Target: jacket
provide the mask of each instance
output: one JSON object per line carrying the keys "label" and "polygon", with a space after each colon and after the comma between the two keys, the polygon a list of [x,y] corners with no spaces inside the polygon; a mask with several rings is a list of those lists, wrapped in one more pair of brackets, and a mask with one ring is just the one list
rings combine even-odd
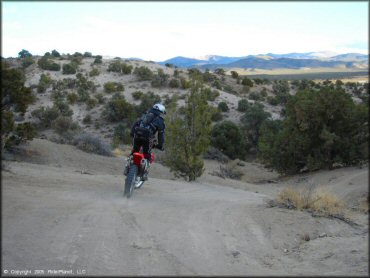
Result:
{"label": "jacket", "polygon": [[[164,144],[165,138],[165,124],[164,120],[161,115],[161,114],[158,110],[151,108],[145,113],[152,113],[156,115],[155,119],[152,122],[152,124],[155,128],[156,129],[153,134],[155,134],[157,131],[158,133],[158,143],[156,147],[160,149],[162,149]],[[132,127],[130,135],[131,135],[132,138],[134,135],[135,128],[139,126],[141,121],[141,118],[137,120]]]}

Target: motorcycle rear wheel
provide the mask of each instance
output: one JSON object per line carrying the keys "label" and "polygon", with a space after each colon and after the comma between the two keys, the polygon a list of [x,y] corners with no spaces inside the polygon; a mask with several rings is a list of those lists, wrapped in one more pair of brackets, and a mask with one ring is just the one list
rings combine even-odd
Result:
{"label": "motorcycle rear wheel", "polygon": [[131,165],[128,172],[125,182],[124,195],[125,196],[128,198],[130,198],[131,197],[135,186],[136,178],[138,173],[138,169],[137,165]]}

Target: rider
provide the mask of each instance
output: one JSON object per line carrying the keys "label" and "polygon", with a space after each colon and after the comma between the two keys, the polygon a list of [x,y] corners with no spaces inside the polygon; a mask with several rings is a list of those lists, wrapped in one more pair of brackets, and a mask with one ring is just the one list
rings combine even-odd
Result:
{"label": "rider", "polygon": [[[139,152],[141,146],[143,149],[143,153],[145,158],[150,162],[152,158],[151,153],[151,148],[156,148],[162,151],[164,150],[165,130],[165,122],[163,117],[166,113],[164,105],[157,103],[144,114],[143,114],[141,118],[136,121],[133,126],[130,134],[133,139],[133,148],[131,152],[131,156],[135,152]],[[156,133],[158,138],[158,142],[155,146],[153,144]],[[147,170],[144,174],[143,179],[146,180],[147,178]]]}

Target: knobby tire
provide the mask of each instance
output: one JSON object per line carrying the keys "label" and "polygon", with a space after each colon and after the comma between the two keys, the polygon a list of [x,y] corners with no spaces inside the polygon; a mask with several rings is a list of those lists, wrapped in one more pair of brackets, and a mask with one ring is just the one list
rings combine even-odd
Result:
{"label": "knobby tire", "polygon": [[125,197],[129,198],[131,197],[133,192],[137,174],[138,174],[138,169],[137,165],[132,165],[130,168],[126,178],[125,183],[124,196],[127,196]]}

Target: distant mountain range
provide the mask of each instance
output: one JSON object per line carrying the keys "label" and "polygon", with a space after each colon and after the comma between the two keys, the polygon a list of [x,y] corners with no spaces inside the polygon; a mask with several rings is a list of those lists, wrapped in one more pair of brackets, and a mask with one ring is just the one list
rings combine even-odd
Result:
{"label": "distant mountain range", "polygon": [[168,64],[172,64],[178,67],[185,68],[195,67],[202,69],[214,69],[218,67],[227,68],[241,68],[264,69],[288,69],[311,68],[325,67],[326,68],[337,68],[337,67],[353,69],[368,69],[368,55],[360,54],[358,53],[336,54],[332,52],[309,52],[305,53],[299,53],[277,54],[269,53],[267,54],[251,55],[240,57],[231,57],[215,55],[208,55],[204,57],[196,58],[191,58],[179,56],[158,63],[163,65]]}

